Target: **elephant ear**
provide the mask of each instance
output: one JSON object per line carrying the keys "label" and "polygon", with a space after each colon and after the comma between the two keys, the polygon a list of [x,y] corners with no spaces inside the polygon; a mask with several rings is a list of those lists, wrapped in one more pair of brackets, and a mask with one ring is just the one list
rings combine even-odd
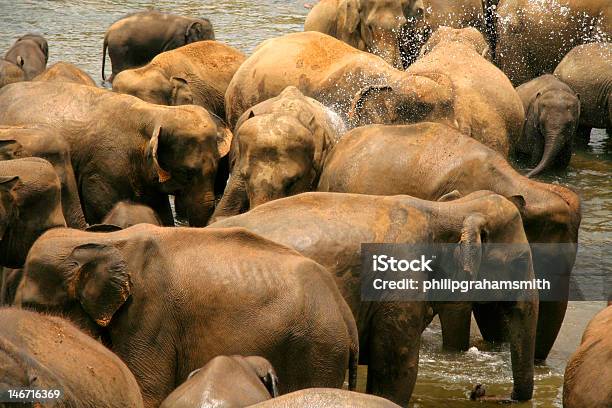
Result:
{"label": "elephant ear", "polygon": [[131,295],[132,285],[126,262],[121,254],[114,246],[95,243],[88,243],[77,247],[73,250],[68,259],[78,267],[77,271],[68,292],[78,300],[87,314],[99,325],[103,327],[107,326],[116,312]]}
{"label": "elephant ear", "polygon": [[221,158],[225,157],[230,151],[232,143],[233,135],[229,128],[224,125],[219,126],[219,130],[217,138],[217,146],[220,159]]}
{"label": "elephant ear", "polygon": [[16,140],[11,138],[5,139],[0,139],[0,160],[9,160],[24,156],[24,149],[21,143]]}
{"label": "elephant ear", "polygon": [[145,153],[146,155],[152,162],[160,183],[163,183],[171,179],[171,174],[165,170],[161,167],[158,160],[158,156],[159,136],[161,132],[161,126],[156,126],[152,136],[147,146]]}
{"label": "elephant ear", "polygon": [[378,92],[384,92],[394,90],[388,85],[371,85],[363,88],[357,92],[353,98],[349,112],[349,119],[351,122],[355,122],[359,116],[365,100],[368,96]]}
{"label": "elephant ear", "polygon": [[172,76],[170,80],[172,88],[171,95],[171,99],[170,104],[174,106],[183,105],[193,104],[193,93],[188,83],[184,78]]}
{"label": "elephant ear", "polygon": [[486,219],[480,214],[472,214],[467,217],[463,223],[459,245],[457,249],[456,257],[463,268],[463,275],[475,280],[478,275],[482,258],[482,243],[486,241]]}
{"label": "elephant ear", "polygon": [[352,38],[355,33],[359,33],[359,25],[361,17],[360,14],[360,0],[341,0],[339,8],[336,35],[342,41],[351,44],[353,43]]}
{"label": "elephant ear", "polygon": [[201,23],[197,21],[194,21],[189,24],[186,30],[185,35],[185,43],[187,44],[198,41],[202,40],[203,36],[204,29]]}

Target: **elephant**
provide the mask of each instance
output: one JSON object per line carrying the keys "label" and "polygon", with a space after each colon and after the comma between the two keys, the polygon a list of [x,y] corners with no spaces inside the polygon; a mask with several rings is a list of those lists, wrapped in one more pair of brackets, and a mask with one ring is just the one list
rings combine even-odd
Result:
{"label": "elephant", "polygon": [[[295,86],[306,96],[315,99],[336,112],[351,128],[379,121],[385,123],[417,122],[428,119],[451,122],[453,99],[452,87],[448,77],[437,74],[429,74],[425,76],[415,76],[396,69],[377,56],[356,49],[326,34],[311,31],[291,34],[264,41],[240,67],[229,85],[225,98],[227,120],[232,128],[243,113],[256,104],[279,95],[287,86]],[[363,117],[354,114],[357,106]]]}
{"label": "elephant", "polygon": [[130,228],[114,232],[91,232],[68,229],[56,229],[45,234],[32,246],[15,299],[15,305],[61,313],[94,337],[101,337],[133,372],[141,388],[145,407],[156,407],[195,370],[219,355],[256,355],[266,358],[283,380],[278,391],[284,393],[308,387],[342,387],[348,365],[351,390],[355,387],[359,345],[354,319],[329,273],[323,267],[291,250],[242,229],[168,228],[140,224]]}
{"label": "elephant", "polygon": [[507,74],[515,87],[541,75],[552,73],[565,55],[574,47],[582,44],[594,42],[612,42],[612,9],[609,0],[557,0],[553,2],[547,1],[515,0],[501,0],[497,9],[496,24],[496,62],[502,71]]}
{"label": "elephant", "polygon": [[34,34],[26,34],[18,39],[6,53],[4,57],[5,60],[13,63],[22,68],[24,72],[26,80],[30,80],[44,71],[48,60],[48,44],[44,37]]}
{"label": "elephant", "polygon": [[69,63],[60,61],[52,65],[43,72],[32,79],[32,81],[63,82],[69,82],[96,87],[97,86],[94,80],[85,72],[76,66]]}
{"label": "elephant", "polygon": [[[20,65],[18,65],[12,62],[0,59],[0,89],[4,86],[12,83],[24,81],[26,80],[25,73]],[[22,64],[23,62],[21,59],[20,61]]]}
{"label": "elephant", "polygon": [[[522,176],[499,154],[476,141],[447,126],[431,123],[422,123],[417,125],[394,126],[373,126],[356,129],[346,134],[338,143],[326,161],[318,186],[318,191],[385,195],[408,194],[422,199],[435,200],[457,191],[463,195],[480,190],[490,190],[507,198],[522,196],[526,204],[520,208],[524,228],[531,247],[536,278],[547,277],[547,271],[556,271],[558,294],[569,293],[569,282],[577,251],[578,232],[581,220],[581,205],[578,195],[562,185],[541,183]],[[545,360],[555,340],[564,318],[567,301],[540,301],[535,354],[536,360]],[[486,341],[504,341],[504,329],[495,326],[496,319],[487,315],[496,313],[493,308],[474,305],[474,313],[481,332]]]}
{"label": "elephant", "polygon": [[161,52],[168,51],[198,41],[215,39],[214,30],[210,20],[187,17],[150,10],[134,13],[122,18],[111,25],[106,32],[103,45],[102,78],[105,82],[105,62],[107,48],[112,67],[111,83],[114,76],[126,69],[145,65]]}
{"label": "elephant", "polygon": [[148,102],[163,105],[175,105],[192,104],[199,105],[225,119],[224,98],[228,86],[235,72],[245,59],[245,55],[230,46],[214,41],[199,41],[188,45],[159,54],[146,65],[140,68],[123,70],[115,76],[112,85],[114,91],[133,95]]}
{"label": "elephant", "polygon": [[[120,408],[143,408],[143,400],[135,378],[122,361],[102,344],[83,333],[72,324],[61,318],[14,308],[1,308],[0,313],[0,368],[0,389],[23,389],[58,390],[62,393],[60,398],[47,400],[44,405],[49,406],[82,408],[91,407]],[[30,404],[9,404],[5,406],[30,406]],[[32,406],[44,406],[37,403]]]}
{"label": "elephant", "polygon": [[530,165],[535,167],[528,173],[527,177],[532,177],[550,169],[564,169],[568,166],[571,159],[573,148],[573,140],[579,123],[581,108],[581,102],[579,96],[566,84],[550,74],[546,74],[521,85],[516,90],[522,101],[525,112],[525,119],[522,138],[517,145],[517,152],[529,158]]}
{"label": "elephant", "polygon": [[[421,333],[430,320],[425,302],[362,301],[362,243],[400,243],[405,244],[456,243],[466,248],[467,256],[450,254],[455,271],[445,270],[452,278],[465,271],[478,277],[481,264],[493,265],[505,275],[527,280],[534,279],[531,255],[518,208],[506,198],[489,192],[478,192],[453,201],[437,203],[406,196],[383,197],[364,195],[313,192],[302,194],[266,203],[246,213],[211,224],[210,228],[245,228],[263,237],[294,249],[324,266],[335,277],[337,285],[354,314],[360,336],[361,363],[368,365],[367,392],[378,395],[404,406],[408,404],[417,376]],[[523,302],[505,302],[500,317],[508,318],[511,341],[514,388],[511,399],[528,400],[532,397],[535,332],[537,312],[537,293],[534,289]],[[445,337],[469,338],[471,307],[448,305],[438,309],[446,331]],[[481,249],[480,244],[486,237],[486,242],[508,244],[503,260],[495,250]],[[432,258],[442,259],[449,250],[445,247],[435,252]],[[511,266],[521,258],[520,267]]]}
{"label": "elephant", "polygon": [[291,408],[298,407],[321,408],[343,408],[347,407],[358,408],[399,408],[399,406],[389,401],[379,397],[344,390],[315,388],[296,391],[261,403],[250,406],[253,408]]}
{"label": "elephant", "polygon": [[10,268],[21,268],[31,247],[37,238],[47,230],[66,226],[66,222],[62,212],[61,201],[60,182],[52,166],[43,159],[30,157],[21,159],[0,161],[0,265]]}
{"label": "elephant", "polygon": [[555,69],[554,75],[580,95],[581,101],[581,109],[578,133],[579,137],[588,143],[592,128],[603,128],[608,129],[608,133],[612,134],[612,37],[611,42],[601,43],[591,43],[575,47],[567,54]]}
{"label": "elephant", "polygon": [[612,330],[612,306],[609,306],[597,314],[589,323],[583,335],[581,343],[575,353],[570,357],[565,370],[563,390],[563,408],[580,408],[584,407],[595,408],[606,408],[612,406],[612,338],[610,334]]}
{"label": "elephant", "polygon": [[403,68],[403,64],[400,51],[402,29],[409,20],[417,18],[424,13],[423,0],[401,0],[397,1],[375,0],[323,0],[314,6],[308,15],[304,24],[304,31],[318,31],[332,36],[360,50],[370,52],[382,58],[390,64],[399,69]]}
{"label": "elephant", "polygon": [[114,206],[112,210],[108,213],[102,221],[102,225],[114,225],[124,229],[141,223],[145,223],[160,226],[162,226],[162,222],[157,215],[151,208],[144,205],[134,203],[127,201],[121,201]]}
{"label": "elephant", "polygon": [[214,202],[214,185],[219,159],[228,153],[232,133],[215,117],[199,106],[189,105],[173,107],[150,104],[132,96],[119,94],[106,90],[72,83],[24,82],[10,85],[0,90],[0,124],[47,126],[64,138],[70,147],[72,164],[75,174],[86,221],[90,224],[98,224],[117,202],[127,200],[150,206],[160,217],[165,225],[174,225],[168,194],[174,194],[191,226],[204,226],[212,213]]}
{"label": "elephant", "polygon": [[81,205],[75,174],[71,162],[70,148],[60,135],[49,129],[32,127],[10,126],[0,126],[0,160],[9,160],[28,157],[39,157],[51,163],[60,181],[62,210],[68,226],[74,228],[83,229],[87,226]]}
{"label": "elephant", "polygon": [[0,268],[0,306],[9,306],[13,304],[16,291],[18,285],[21,279],[23,273],[22,269],[6,268]]}
{"label": "elephant", "polygon": [[161,404],[159,408],[197,408],[209,406],[235,408],[244,407],[268,400],[278,395],[278,379],[275,371],[269,361],[262,357],[256,356],[216,356],[203,367],[192,372],[186,381],[171,393]]}
{"label": "elephant", "polygon": [[256,105],[243,114],[234,130],[235,135],[231,151],[232,173],[226,190],[213,215],[211,220],[238,214],[271,200],[315,189],[318,182],[319,175],[326,157],[344,131],[344,127],[337,115],[315,100],[304,96],[296,87],[288,87],[278,96]]}
{"label": "elephant", "polygon": [[403,28],[402,33],[402,41],[400,45],[402,56],[404,63],[404,67],[409,67],[417,58],[423,45],[427,42],[432,34],[442,26],[450,27],[459,29],[461,28],[474,27],[484,34],[487,34],[484,4],[482,0],[463,0],[459,1],[437,0],[423,0],[424,8],[424,13],[415,18],[408,21]]}
{"label": "elephant", "polygon": [[421,57],[407,69],[407,73],[418,75],[434,73],[447,76],[452,83],[454,97],[454,117],[460,131],[507,157],[513,154],[515,146],[521,136],[525,116],[520,97],[504,73],[486,59],[489,51],[489,46],[483,35],[474,28],[455,29],[447,27],[440,27],[432,35],[421,51]]}

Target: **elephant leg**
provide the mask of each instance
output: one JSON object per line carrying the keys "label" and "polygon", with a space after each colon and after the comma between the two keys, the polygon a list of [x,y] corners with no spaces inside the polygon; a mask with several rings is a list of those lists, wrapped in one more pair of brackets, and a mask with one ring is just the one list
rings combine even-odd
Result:
{"label": "elephant leg", "polygon": [[536,361],[545,361],[554,344],[564,319],[567,307],[567,301],[561,302],[540,302],[539,307],[535,351],[535,357]]}
{"label": "elephant leg", "polygon": [[423,302],[380,304],[380,308],[371,321],[368,329],[369,335],[368,349],[369,355],[366,357],[369,363],[366,389],[368,393],[383,397],[405,407],[408,403],[413,391],[417,375],[420,343],[427,304]]}
{"label": "elephant leg", "polygon": [[500,342],[507,341],[507,326],[504,321],[498,304],[490,303],[485,304],[474,304],[473,307],[474,316],[480,331],[484,340],[488,342]]}
{"label": "elephant leg", "polygon": [[458,351],[464,351],[469,348],[471,320],[472,304],[468,302],[444,302],[435,305],[434,309],[436,310],[439,316],[441,324],[443,340],[443,348],[447,350]]}

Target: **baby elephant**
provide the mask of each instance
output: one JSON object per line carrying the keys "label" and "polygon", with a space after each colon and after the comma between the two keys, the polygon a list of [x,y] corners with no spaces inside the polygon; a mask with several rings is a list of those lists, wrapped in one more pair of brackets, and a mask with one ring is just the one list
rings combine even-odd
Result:
{"label": "baby elephant", "polygon": [[579,122],[581,106],[579,96],[567,85],[552,75],[543,75],[520,86],[516,89],[523,103],[526,119],[524,125],[523,135],[517,147],[517,152],[530,158],[530,164],[536,167],[528,173],[528,177],[534,176],[552,168],[563,169],[568,166],[572,155],[573,139]]}
{"label": "baby elephant", "polygon": [[270,362],[263,357],[253,356],[245,357],[237,356],[218,356],[214,358],[203,367],[191,373],[186,381],[167,397],[162,403],[160,408],[197,408],[210,406],[228,408],[240,408],[268,400],[278,395],[277,385],[278,379]]}
{"label": "baby elephant", "polygon": [[278,96],[263,102],[246,111],[239,119],[235,128],[235,137],[232,143],[230,162],[232,169],[231,177],[223,197],[213,215],[213,220],[241,213],[269,201],[313,190],[316,186],[326,157],[344,131],[344,125],[337,115],[315,100],[305,96],[295,87],[289,86]]}
{"label": "baby elephant", "polygon": [[42,36],[33,34],[28,34],[19,38],[11,48],[6,52],[4,59],[15,64],[23,69],[26,79],[30,80],[45,70],[46,65],[48,61],[48,45],[46,40]]}

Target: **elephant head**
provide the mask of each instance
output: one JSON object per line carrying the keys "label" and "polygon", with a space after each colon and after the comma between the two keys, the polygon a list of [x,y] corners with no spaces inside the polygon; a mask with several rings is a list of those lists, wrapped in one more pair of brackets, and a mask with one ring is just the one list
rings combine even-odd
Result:
{"label": "elephant head", "polygon": [[326,156],[333,146],[341,129],[337,129],[330,114],[323,105],[306,97],[294,87],[288,87],[278,96],[255,106],[243,114],[236,125],[236,136],[231,155],[233,163],[230,180],[224,195],[216,209],[213,219],[234,215],[248,210],[269,201],[313,190],[317,184]]}
{"label": "elephant head", "polygon": [[45,65],[48,61],[49,52],[48,48],[48,44],[46,40],[43,36],[35,34],[26,34],[18,39],[17,42],[22,41],[29,41],[34,42],[38,46],[45,57]]}
{"label": "elephant head", "polygon": [[144,68],[125,70],[117,74],[113,80],[113,91],[121,93],[133,95],[147,102],[162,105],[169,105],[171,106],[193,104],[193,93],[186,79],[177,76],[173,76],[169,78],[160,70],[153,67],[144,67]]}
{"label": "elephant head", "polygon": [[371,124],[406,124],[424,121],[443,122],[452,125],[454,99],[452,83],[448,77],[438,74],[431,74],[427,76],[406,74],[398,71],[394,79],[388,80],[381,84],[370,85],[361,89],[354,95],[349,112],[349,121],[352,127],[356,127]]}
{"label": "elephant head", "polygon": [[422,15],[424,9],[422,0],[341,0],[339,6],[338,26],[336,30],[339,39],[361,49],[365,50],[381,57],[389,63],[398,68],[403,66],[399,47],[401,31],[407,20]]}
{"label": "elephant head", "polygon": [[185,44],[189,44],[193,42],[204,40],[214,40],[215,38],[213,28],[211,23],[209,19],[205,18],[201,19],[196,19],[191,21],[187,26],[185,33]]}
{"label": "elephant head", "polygon": [[84,330],[93,335],[99,335],[102,328],[107,327],[117,311],[131,295],[132,284],[126,260],[121,252],[110,239],[98,238],[109,234],[99,233],[81,233],[75,230],[63,229],[42,236],[31,249],[15,297],[15,304],[19,306],[54,313],[60,312]]}
{"label": "elephant head", "polygon": [[232,134],[222,121],[199,106],[189,105],[177,107],[163,107],[147,104],[146,113],[151,118],[152,126],[148,129],[150,138],[144,150],[146,163],[149,169],[149,178],[153,186],[165,194],[174,194],[191,226],[205,226],[213,210],[215,201],[214,186],[219,160],[228,153],[232,138]]}
{"label": "elephant head", "polygon": [[578,125],[580,114],[580,102],[577,95],[561,91],[558,92],[546,92],[537,94],[534,102],[530,104],[526,117],[526,126],[535,126],[538,134],[543,137],[538,139],[539,145],[535,146],[532,156],[533,163],[539,159],[537,166],[527,174],[529,178],[557,165],[564,168],[571,158],[573,139]]}

